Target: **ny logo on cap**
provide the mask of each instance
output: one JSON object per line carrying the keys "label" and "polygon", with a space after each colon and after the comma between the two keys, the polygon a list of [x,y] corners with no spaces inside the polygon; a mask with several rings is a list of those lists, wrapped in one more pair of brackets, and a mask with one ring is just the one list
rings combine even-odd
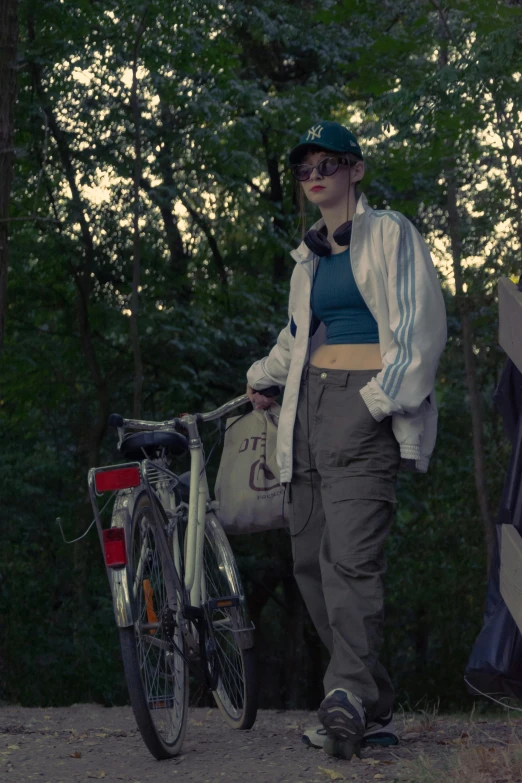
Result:
{"label": "ny logo on cap", "polygon": [[320,138],[321,134],[324,129],[322,125],[317,125],[308,130],[307,135],[307,139],[305,140],[309,141],[312,140],[316,138]]}

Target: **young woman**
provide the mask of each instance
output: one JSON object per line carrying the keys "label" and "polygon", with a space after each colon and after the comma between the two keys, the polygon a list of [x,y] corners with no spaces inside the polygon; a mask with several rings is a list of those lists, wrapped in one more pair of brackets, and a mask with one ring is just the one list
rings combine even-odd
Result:
{"label": "young woman", "polygon": [[336,757],[351,758],[366,743],[395,744],[398,740],[391,727],[395,691],[378,657],[382,641],[384,546],[393,519],[397,472],[401,467],[426,473],[436,437],[437,411],[434,386],[437,366],[447,338],[445,303],[429,250],[414,226],[398,211],[371,209],[364,194],[356,195],[356,184],[363,178],[365,167],[356,137],[340,123],[324,121],[307,130],[290,154],[291,171],[301,187],[301,213],[304,220],[304,197],[319,208],[322,216],[292,253],[296,264],[291,279],[288,322],[268,356],[254,363],[247,373],[247,393],[256,408],[266,408],[273,402],[274,387],[286,387],[279,420],[277,453],[293,545],[294,574],[317,631],[332,656],[324,678],[325,696],[318,713],[322,727],[305,733],[303,740]]}

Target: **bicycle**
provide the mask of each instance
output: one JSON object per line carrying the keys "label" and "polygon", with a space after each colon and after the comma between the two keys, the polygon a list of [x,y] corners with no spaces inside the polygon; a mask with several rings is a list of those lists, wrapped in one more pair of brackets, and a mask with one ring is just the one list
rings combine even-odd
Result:
{"label": "bicycle", "polygon": [[[90,469],[88,477],[89,491],[112,594],[115,618],[119,631],[125,677],[136,722],[147,748],[158,761],[179,755],[186,731],[189,691],[189,668],[212,692],[218,708],[229,726],[241,730],[250,729],[256,720],[257,704],[253,626],[249,621],[244,592],[232,549],[214,511],[216,504],[210,499],[202,444],[197,424],[220,418],[249,400],[245,394],[206,414],[185,414],[163,423],[126,419],[115,413],[109,417],[109,425],[117,428],[119,449],[127,463]],[[110,490],[115,498],[109,528],[104,530],[97,498]],[[170,462],[190,450],[190,471],[179,475],[170,470]]]}

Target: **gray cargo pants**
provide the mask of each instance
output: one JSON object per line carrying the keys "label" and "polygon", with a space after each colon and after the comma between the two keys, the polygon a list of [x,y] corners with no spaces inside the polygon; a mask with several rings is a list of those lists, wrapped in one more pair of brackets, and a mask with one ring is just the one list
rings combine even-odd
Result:
{"label": "gray cargo pants", "polygon": [[295,577],[313,622],[331,657],[324,679],[325,694],[336,687],[347,688],[362,699],[369,718],[384,714],[393,706],[394,690],[386,669],[377,661],[382,641],[383,617],[383,575],[386,569],[383,547],[391,525],[396,501],[395,484],[400,462],[400,450],[391,428],[391,416],[378,422],[373,418],[359,392],[379,370],[352,371],[323,369],[308,365],[303,372],[294,433],[293,479],[286,500],[291,535]]}

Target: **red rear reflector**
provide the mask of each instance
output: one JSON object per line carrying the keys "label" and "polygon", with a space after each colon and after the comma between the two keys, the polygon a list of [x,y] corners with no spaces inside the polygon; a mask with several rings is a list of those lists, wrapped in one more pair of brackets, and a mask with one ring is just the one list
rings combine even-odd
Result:
{"label": "red rear reflector", "polygon": [[95,484],[97,492],[101,492],[121,489],[139,486],[141,482],[140,475],[138,467],[127,467],[125,468],[114,469],[104,472],[97,472],[95,475]]}
{"label": "red rear reflector", "polygon": [[103,531],[103,537],[106,565],[109,567],[121,567],[126,565],[127,561],[125,543],[124,528],[110,528]]}

